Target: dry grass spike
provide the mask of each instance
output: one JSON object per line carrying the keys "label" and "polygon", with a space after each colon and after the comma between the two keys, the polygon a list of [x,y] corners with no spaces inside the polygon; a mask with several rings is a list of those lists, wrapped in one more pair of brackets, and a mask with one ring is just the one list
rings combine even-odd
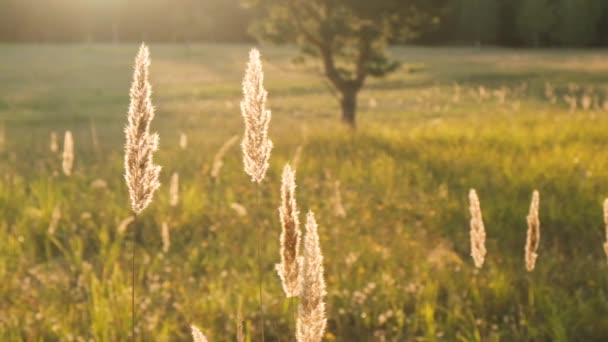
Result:
{"label": "dry grass spike", "polygon": [[73,164],[74,160],[74,143],[71,131],[65,131],[64,142],[64,148],[62,156],[62,166],[63,172],[66,176],[70,176],[72,173]]}
{"label": "dry grass spike", "polygon": [[179,174],[176,172],[174,172],[171,177],[170,184],[170,189],[169,187],[170,193],[169,192],[170,197],[170,206],[175,207],[179,204]]}
{"label": "dry grass spike", "polygon": [[471,217],[470,222],[470,233],[471,255],[477,268],[481,268],[483,265],[487,251],[485,245],[486,235],[479,198],[475,190],[471,189],[469,193],[469,209]]}
{"label": "dry grass spike", "polygon": [[146,45],[142,44],[135,59],[135,67],[132,85],[130,91],[130,104],[128,112],[128,124],[125,130],[126,137],[125,154],[125,178],[129,191],[132,210],[137,214],[141,213],[151,202],[155,191],[161,186],[158,180],[161,167],[153,164],[153,153],[158,149],[158,135],[149,132],[151,122],[154,117],[154,108],[151,101],[151,86],[148,80],[148,68],[150,64],[149,51]]}
{"label": "dry grass spike", "polygon": [[163,253],[167,253],[169,251],[171,243],[170,238],[170,231],[169,226],[166,221],[163,221],[161,226],[161,230],[162,248]]}
{"label": "dry grass spike", "polygon": [[317,224],[313,212],[307,213],[306,234],[304,240],[304,246],[302,268],[302,284],[296,329],[296,338],[298,342],[321,342],[326,328],[326,318],[324,298],[326,294],[323,265],[323,257],[321,251],[319,240]]}
{"label": "dry grass spike", "polygon": [[191,325],[191,329],[193,340],[195,342],[207,342],[207,340],[203,333],[194,325]]}
{"label": "dry grass spike", "polygon": [[300,289],[299,263],[300,233],[297,204],[296,205],[295,192],[296,187],[295,178],[295,172],[287,163],[283,170],[281,188],[281,205],[279,208],[279,214],[282,230],[280,238],[280,249],[281,263],[276,265],[276,269],[281,281],[283,289],[287,297],[295,297],[299,295]]}
{"label": "dry grass spike", "polygon": [[526,269],[530,272],[534,270],[536,262],[538,256],[537,252],[539,247],[540,239],[539,201],[539,191],[534,190],[532,197],[529,213],[527,217],[527,223],[528,227],[527,232],[527,238],[525,250],[525,255]]}
{"label": "dry grass spike", "polygon": [[241,110],[245,125],[245,130],[243,139],[241,145],[243,153],[243,159],[245,172],[250,176],[253,182],[260,183],[264,178],[269,165],[269,160],[273,144],[268,138],[268,130],[271,117],[271,111],[266,109],[266,105],[267,91],[264,89],[263,82],[264,77],[260,55],[257,49],[251,49],[249,56],[249,60],[243,82],[243,99],[241,102]]}

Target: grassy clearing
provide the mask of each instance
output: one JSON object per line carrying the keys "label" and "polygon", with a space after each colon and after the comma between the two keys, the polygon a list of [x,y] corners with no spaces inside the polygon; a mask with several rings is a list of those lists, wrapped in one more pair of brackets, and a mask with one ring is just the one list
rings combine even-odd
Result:
{"label": "grassy clearing", "polygon": [[[604,238],[601,203],[608,194],[608,113],[598,110],[569,111],[562,98],[577,82],[579,97],[589,85],[601,104],[608,88],[608,59],[604,51],[580,52],[441,49],[398,49],[393,52],[407,63],[399,73],[371,83],[360,96],[360,130],[352,134],[337,124],[338,106],[311,64],[291,66],[293,50],[263,46],[266,80],[273,117],[270,133],[275,146],[263,192],[262,211],[255,211],[255,189],[243,171],[238,148],[229,149],[218,183],[209,177],[214,155],[225,140],[243,131],[239,109],[240,83],[247,56],[247,46],[194,46],[152,45],[151,77],[157,113],[153,128],[162,136],[157,161],[163,166],[161,191],[140,220],[139,333],[143,340],[189,340],[189,323],[198,324],[211,341],[234,341],[237,311],[242,310],[248,338],[259,341],[257,306],[256,222],[265,222],[265,292],[269,341],[292,340],[294,325],[292,310],[284,297],[273,265],[279,261],[279,185],[282,166],[303,146],[297,172],[300,209],[316,211],[324,254],[328,292],[328,341],[549,341],[598,341],[608,336],[608,270],[601,244]],[[2,340],[124,341],[130,332],[130,252],[125,238],[116,229],[129,214],[127,192],[122,176],[122,147],[132,60],[138,46],[32,46],[0,45],[0,114],[7,132],[0,170],[0,335]],[[469,253],[467,192],[472,186],[478,190],[488,236],[488,255],[483,270],[475,271]],[[535,272],[527,274],[524,267],[525,218],[533,188],[540,191],[541,246]],[[74,176],[62,177],[60,156],[48,152],[50,131],[73,131],[76,149]],[[174,171],[180,173],[181,197],[177,209],[169,206],[169,178]],[[160,227],[165,220],[171,229],[171,249],[162,254]],[[61,217],[54,237],[46,233],[55,207],[61,207]],[[335,182],[339,180],[345,218],[335,214]],[[544,96],[546,80],[554,85],[558,103],[552,104]],[[179,150],[179,131],[188,134],[188,149]],[[250,210],[242,216],[230,207],[235,202]],[[96,151],[90,135],[93,124],[100,144]],[[108,183],[106,188],[91,187],[98,178]],[[494,91],[507,88],[504,104]]]}

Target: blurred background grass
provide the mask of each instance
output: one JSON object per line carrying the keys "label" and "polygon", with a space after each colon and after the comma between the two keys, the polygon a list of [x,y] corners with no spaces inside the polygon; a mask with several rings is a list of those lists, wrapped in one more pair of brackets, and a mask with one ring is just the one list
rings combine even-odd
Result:
{"label": "blurred background grass", "polygon": [[[352,131],[338,124],[339,107],[311,63],[292,65],[293,49],[261,46],[272,118],[270,135],[275,145],[260,210],[255,207],[255,187],[242,170],[240,150],[235,145],[228,152],[218,181],[209,176],[214,156],[225,141],[243,131],[239,107],[240,85],[249,46],[212,44],[179,45],[151,44],[151,77],[157,114],[152,129],[159,132],[163,187],[139,221],[138,333],[143,341],[189,340],[189,323],[198,324],[212,342],[234,340],[238,310],[242,311],[248,340],[259,341],[257,307],[256,224],[265,225],[264,259],[267,337],[270,341],[293,340],[293,304],[285,299],[273,267],[278,260],[280,170],[301,149],[297,172],[297,197],[301,211],[316,211],[328,283],[328,341],[603,341],[608,335],[608,284],[601,205],[607,190],[607,113],[601,108],[608,95],[608,59],[604,51],[521,50],[446,48],[393,48],[391,53],[407,64],[385,79],[372,81],[360,94],[359,130]],[[122,165],[122,148],[132,64],[137,45],[0,45],[0,110],[5,136],[0,165],[0,337],[7,341],[125,341],[130,333],[130,248],[116,227],[130,215]],[[469,253],[467,192],[472,186],[478,190],[488,235],[488,255],[483,270],[475,271]],[[524,269],[525,218],[533,188],[541,192],[541,243],[536,270],[528,275]],[[74,176],[60,175],[60,155],[49,153],[50,133],[72,130],[76,149]],[[180,174],[180,205],[170,208],[168,184],[173,171]],[[585,96],[593,98],[591,109],[570,111],[562,96]],[[170,226],[171,248],[162,253],[160,229],[163,220]],[[47,233],[54,207],[60,207],[61,218],[54,236]],[[188,148],[179,149],[179,132],[188,134]],[[546,97],[546,82],[554,89],[556,103]],[[237,202],[248,211],[242,216],[230,207]],[[108,186],[94,187],[92,182],[102,179]],[[100,144],[93,145],[93,130]],[[335,208],[342,204],[345,216]]]}

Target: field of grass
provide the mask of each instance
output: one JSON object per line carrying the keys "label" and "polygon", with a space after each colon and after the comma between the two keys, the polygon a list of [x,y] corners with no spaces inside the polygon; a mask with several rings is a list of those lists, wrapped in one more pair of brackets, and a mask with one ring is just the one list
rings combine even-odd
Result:
{"label": "field of grass", "polygon": [[[339,107],[311,62],[293,65],[294,49],[261,46],[272,118],[270,135],[275,145],[259,208],[256,204],[256,187],[244,173],[238,144],[228,150],[218,180],[209,176],[215,155],[225,141],[244,131],[239,109],[240,85],[247,57],[248,46],[151,44],[151,77],[157,114],[152,128],[160,134],[160,148],[155,160],[163,167],[160,192],[138,221],[137,335],[144,341],[189,341],[189,324],[196,323],[211,341],[234,341],[240,311],[248,341],[260,341],[256,250],[259,224],[264,227],[263,256],[267,341],[293,341],[295,302],[285,299],[273,265],[279,262],[279,190],[281,169],[301,149],[297,171],[297,199],[302,214],[311,209],[316,213],[324,256],[327,287],[328,341],[605,341],[608,337],[608,265],[602,246],[605,237],[601,203],[608,193],[608,111],[601,110],[608,93],[608,51],[521,51],[486,49],[402,48],[392,51],[405,64],[397,74],[370,82],[359,98],[359,129],[354,133],[339,124]],[[124,341],[131,335],[131,225],[124,235],[117,229],[130,214],[127,190],[123,178],[123,144],[133,59],[137,44],[77,46],[0,45],[0,119],[5,137],[0,156],[0,341]],[[469,220],[467,192],[472,187],[479,193],[488,237],[486,264],[477,271],[469,254]],[[527,213],[533,189],[540,190],[541,241],[536,269],[528,274],[523,263]],[[60,153],[49,152],[50,133],[69,130],[75,135],[75,173],[70,177],[62,176]],[[169,179],[175,171],[181,177],[179,206],[169,206]],[[585,97],[587,93],[591,108],[570,110],[563,96]],[[169,226],[171,246],[163,253],[161,234],[163,221]],[[61,215],[53,235],[48,232],[55,211]],[[547,81],[554,87],[555,104],[545,95]],[[180,131],[188,136],[187,149],[179,149]]]}

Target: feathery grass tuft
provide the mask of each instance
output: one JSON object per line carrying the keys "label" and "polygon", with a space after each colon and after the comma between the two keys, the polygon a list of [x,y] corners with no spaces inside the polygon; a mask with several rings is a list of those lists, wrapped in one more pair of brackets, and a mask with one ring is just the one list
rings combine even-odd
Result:
{"label": "feathery grass tuft", "polygon": [[193,339],[194,342],[207,342],[207,340],[203,333],[194,325],[191,325],[191,328]]}
{"label": "feathery grass tuft", "polygon": [[161,227],[162,250],[165,254],[169,251],[171,243],[170,238],[170,230],[168,225],[166,221],[163,221]]}
{"label": "feathery grass tuft", "polygon": [[483,265],[487,251],[485,246],[486,234],[482,216],[482,213],[479,200],[475,190],[471,189],[469,193],[469,198],[470,206],[469,208],[471,217],[470,222],[470,233],[471,253],[476,267],[480,269]]}
{"label": "feathery grass tuft", "polygon": [[271,117],[271,112],[265,108],[266,102],[267,92],[264,88],[263,83],[264,76],[259,53],[257,49],[251,49],[249,56],[249,60],[242,86],[244,98],[241,102],[241,110],[245,125],[245,130],[243,139],[241,145],[243,153],[243,159],[245,171],[251,178],[253,182],[260,183],[264,178],[269,165],[270,154],[273,147],[272,143],[268,138],[268,130]]}
{"label": "feathery grass tuft", "polygon": [[153,164],[153,153],[158,149],[158,135],[149,132],[151,122],[154,117],[154,108],[151,101],[151,86],[148,80],[148,68],[150,64],[149,51],[146,45],[142,44],[135,59],[135,67],[132,85],[130,91],[130,104],[128,112],[128,124],[125,130],[126,137],[125,154],[125,178],[129,191],[132,210],[137,214],[141,213],[151,202],[155,191],[160,187],[159,176],[161,167]]}
{"label": "feathery grass tuft", "polygon": [[324,277],[323,258],[321,251],[316,221],[313,212],[307,213],[306,234],[304,240],[304,254],[301,273],[302,283],[296,330],[296,337],[298,342],[321,342],[326,326],[326,318],[324,298],[326,294]]}
{"label": "feathery grass tuft", "polygon": [[281,279],[283,289],[287,297],[297,297],[300,291],[299,260],[300,234],[298,212],[295,196],[296,183],[295,182],[295,171],[291,169],[290,165],[286,164],[282,173],[281,196],[281,205],[279,208],[279,215],[282,228],[280,239],[280,245],[281,263],[276,265],[276,269],[278,274]]}
{"label": "feathery grass tuft", "polygon": [[529,213],[527,217],[528,230],[527,231],[527,238],[525,250],[525,255],[526,269],[530,272],[534,270],[536,261],[538,256],[537,252],[540,244],[540,231],[539,208],[539,191],[534,190],[532,197]]}
{"label": "feathery grass tuft", "polygon": [[71,131],[65,131],[64,142],[64,148],[62,156],[62,166],[63,172],[66,176],[70,176],[72,173],[73,164],[74,160],[74,143]]}
{"label": "feathery grass tuft", "polygon": [[179,204],[179,174],[176,172],[174,172],[171,177],[169,192],[170,201],[169,202],[170,206],[175,207]]}

